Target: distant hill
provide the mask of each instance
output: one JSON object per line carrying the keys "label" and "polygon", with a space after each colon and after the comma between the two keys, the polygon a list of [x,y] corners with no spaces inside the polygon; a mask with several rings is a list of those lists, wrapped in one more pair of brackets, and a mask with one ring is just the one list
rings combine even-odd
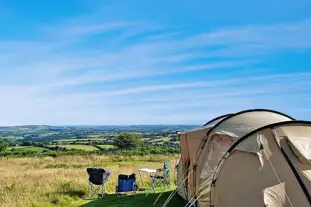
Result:
{"label": "distant hill", "polygon": [[96,125],[64,126],[35,125],[21,125],[19,126],[0,126],[0,138],[13,141],[16,140],[56,140],[70,138],[85,138],[91,135],[115,135],[122,132],[134,132],[141,133],[145,135],[150,135],[155,136],[159,135],[164,136],[168,136],[168,134],[174,133],[177,131],[185,131],[200,127],[195,125],[127,125],[120,125],[110,126],[102,125],[104,126]]}
{"label": "distant hill", "polygon": [[38,131],[43,130],[56,129],[54,128],[60,129],[64,127],[53,126],[43,125],[21,125],[19,126],[0,126],[0,131],[30,131],[28,132],[33,131]]}
{"label": "distant hill", "polygon": [[199,127],[199,125],[72,125],[60,126],[40,125],[18,125],[16,126],[0,126],[0,131],[5,131],[26,130],[32,130],[39,131],[37,130],[57,129],[90,129],[88,128],[97,129],[109,130],[120,129],[151,129],[149,128],[158,129],[173,129],[171,128],[177,129],[181,129],[181,130],[185,129],[189,129]]}

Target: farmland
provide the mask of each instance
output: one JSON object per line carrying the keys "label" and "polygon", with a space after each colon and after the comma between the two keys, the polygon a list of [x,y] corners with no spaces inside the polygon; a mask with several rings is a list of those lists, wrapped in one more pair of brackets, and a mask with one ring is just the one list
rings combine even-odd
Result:
{"label": "farmland", "polygon": [[93,146],[87,145],[78,144],[74,144],[72,145],[49,145],[50,147],[54,147],[58,146],[62,148],[64,148],[69,150],[73,149],[87,151],[95,151],[99,149]]}
{"label": "farmland", "polygon": [[48,156],[58,154],[85,154],[89,153],[106,154],[110,154],[118,150],[116,146],[113,145],[114,140],[120,133],[129,132],[138,135],[146,148],[139,153],[142,154],[148,151],[158,151],[158,154],[162,152],[178,152],[179,148],[179,141],[175,132],[195,128],[195,126],[185,126],[181,125],[165,126],[160,125],[150,126],[55,126],[36,125],[32,126],[0,127],[0,138],[7,142],[10,146],[4,151],[0,152],[0,156],[11,156],[9,155],[20,156],[35,155]]}
{"label": "farmland", "polygon": [[113,145],[98,145],[96,146],[102,149],[112,149],[116,147]]}
{"label": "farmland", "polygon": [[122,132],[131,132],[139,134],[145,138],[167,137],[168,135],[173,134],[177,131],[192,129],[199,126],[185,125],[148,125],[126,126],[57,126],[35,125],[29,125],[24,126],[14,126],[0,127],[0,137],[8,141],[22,140],[25,141],[54,141],[56,140],[71,141],[93,139],[93,140],[97,139],[101,140],[104,139],[109,140],[116,136]]}

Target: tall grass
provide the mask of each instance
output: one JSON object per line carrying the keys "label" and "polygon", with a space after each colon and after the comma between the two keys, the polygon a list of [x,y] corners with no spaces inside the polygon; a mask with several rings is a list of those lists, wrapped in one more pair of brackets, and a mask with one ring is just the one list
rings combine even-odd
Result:
{"label": "tall grass", "polygon": [[[27,207],[44,206],[48,207],[57,206],[78,206],[88,201],[83,199],[86,195],[87,191],[88,179],[86,171],[86,167],[105,167],[110,170],[112,174],[107,185],[107,189],[109,193],[113,193],[117,182],[117,175],[121,173],[137,173],[137,169],[142,167],[157,168],[161,168],[164,160],[171,160],[172,173],[175,165],[175,159],[170,156],[152,156],[134,157],[115,156],[111,157],[90,155],[91,156],[76,156],[50,157],[38,158],[34,157],[22,158],[0,158],[0,207]],[[138,179],[138,184],[141,184]],[[173,179],[173,174],[171,178]]]}

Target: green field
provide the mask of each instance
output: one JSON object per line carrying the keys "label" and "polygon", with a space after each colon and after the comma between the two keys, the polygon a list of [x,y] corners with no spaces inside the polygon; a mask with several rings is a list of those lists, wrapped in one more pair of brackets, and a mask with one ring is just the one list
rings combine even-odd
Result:
{"label": "green field", "polygon": [[19,136],[3,136],[5,137],[0,137],[0,138],[4,139],[15,140],[25,139],[23,137]]}
{"label": "green field", "polygon": [[151,138],[146,141],[150,142],[163,142],[170,141],[170,138],[168,137],[161,137],[157,138]]}
{"label": "green field", "polygon": [[94,151],[99,150],[99,149],[93,146],[87,145],[82,145],[76,144],[78,145],[49,145],[53,147],[57,146],[69,149],[75,149],[87,151]]}
{"label": "green field", "polygon": [[49,151],[48,149],[40,147],[28,146],[18,146],[14,147],[10,147],[6,149],[9,151],[13,151],[16,150],[16,151],[18,150],[20,152],[35,152],[40,153],[44,151]]}
{"label": "green field", "polygon": [[170,141],[170,138],[168,137],[163,137],[162,140],[165,141]]}
{"label": "green field", "polygon": [[76,141],[80,139],[73,138],[71,139],[66,139],[54,140],[57,142],[67,142]]}
{"label": "green field", "polygon": [[97,138],[104,136],[103,134],[97,134],[93,135],[88,135],[87,139],[88,138],[92,138],[90,139]]}
{"label": "green field", "polygon": [[77,138],[70,139],[66,139],[54,140],[57,142],[64,142],[79,141],[90,141],[88,140],[93,141],[102,141],[106,139],[104,138],[97,138],[93,137],[95,138],[90,138],[76,139]]}
{"label": "green field", "polygon": [[112,145],[96,145],[99,147],[103,149],[112,149],[117,147],[113,145]]}

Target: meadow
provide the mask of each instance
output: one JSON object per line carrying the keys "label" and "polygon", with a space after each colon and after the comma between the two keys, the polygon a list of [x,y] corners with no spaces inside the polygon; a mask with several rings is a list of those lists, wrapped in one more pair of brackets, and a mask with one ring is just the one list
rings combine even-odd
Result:
{"label": "meadow", "polygon": [[[114,195],[115,187],[117,183],[117,176],[122,173],[129,174],[133,172],[137,174],[137,169],[142,167],[157,168],[162,168],[164,160],[170,160],[171,166],[171,178],[172,188],[174,188],[173,184],[174,176],[174,168],[177,157],[160,155],[140,156],[111,156],[95,155],[77,156],[37,157],[30,157],[10,158],[4,157],[0,158],[0,207],[73,207],[122,206],[134,206],[146,204],[151,206],[157,196],[156,194],[147,195],[139,194],[133,197],[125,197],[119,198]],[[112,174],[108,181],[107,188],[109,195],[99,200],[89,200],[85,199],[87,195],[88,179],[86,171],[86,167],[104,167],[110,170]],[[170,192],[165,192],[159,201],[157,206],[161,206]],[[169,206],[181,206],[181,201],[175,197]],[[139,178],[138,185],[141,185]]]}
{"label": "meadow", "polygon": [[112,149],[117,148],[113,145],[109,145],[105,144],[107,145],[98,145],[96,146],[102,149]]}
{"label": "meadow", "polygon": [[[71,149],[81,150],[88,151],[94,151],[99,150],[99,149],[93,146],[87,145],[78,144],[72,145],[66,145],[60,144],[59,146],[58,144],[57,146],[65,148],[70,150]],[[56,145],[50,145],[50,147],[55,147]]]}

